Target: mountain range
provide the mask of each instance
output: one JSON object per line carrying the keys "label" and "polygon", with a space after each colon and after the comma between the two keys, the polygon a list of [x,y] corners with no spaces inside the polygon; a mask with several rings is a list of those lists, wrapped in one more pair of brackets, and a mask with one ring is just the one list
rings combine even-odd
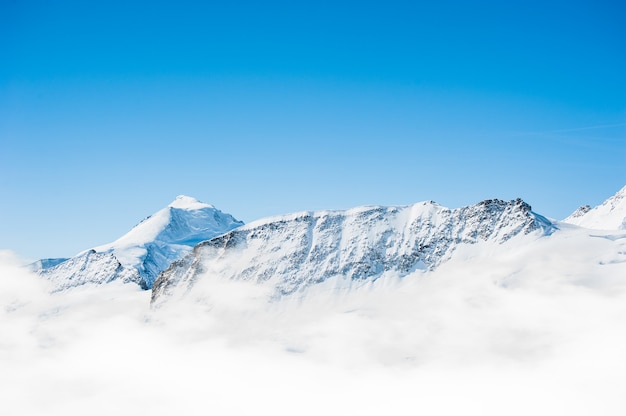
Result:
{"label": "mountain range", "polygon": [[39,274],[53,282],[56,291],[86,284],[100,284],[119,280],[126,283],[133,283],[152,291],[152,304],[160,304],[169,299],[182,297],[204,278],[217,277],[221,279],[251,281],[269,287],[274,299],[305,292],[310,287],[328,281],[345,288],[363,286],[385,276],[403,277],[417,272],[428,273],[451,259],[460,248],[485,243],[491,243],[505,246],[515,239],[529,244],[538,239],[546,238],[564,227],[577,227],[614,230],[626,229],[626,186],[595,209],[585,205],[562,221],[551,220],[533,211],[529,205],[520,199],[509,201],[494,199],[455,209],[446,208],[431,201],[405,206],[364,206],[342,211],[307,211],[257,220],[246,225],[214,207],[187,196],[179,196],[169,205],[141,222],[126,234],[113,242],[84,251],[69,259],[43,259],[32,266]]}

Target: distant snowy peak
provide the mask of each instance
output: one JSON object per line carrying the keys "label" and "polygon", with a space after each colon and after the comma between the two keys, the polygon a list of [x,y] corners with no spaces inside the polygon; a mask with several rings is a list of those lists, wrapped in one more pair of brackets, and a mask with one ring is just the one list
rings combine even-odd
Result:
{"label": "distant snowy peak", "polygon": [[93,248],[97,251],[103,251],[131,245],[142,245],[157,240],[168,242],[179,241],[185,241],[189,238],[200,241],[208,235],[215,236],[215,232],[223,229],[227,232],[229,223],[244,224],[228,214],[223,213],[210,204],[203,203],[191,197],[180,195],[165,208],[148,217],[131,229],[128,233],[112,243]]}
{"label": "distant snowy peak", "polygon": [[[80,253],[75,257],[59,264],[42,261],[36,267],[49,271],[40,274],[53,278],[57,276],[59,280],[76,281],[67,275],[78,273],[74,267],[66,267],[73,261],[83,264],[80,274],[87,280],[90,273],[94,276],[93,282],[100,283],[106,280],[102,278],[102,272],[95,269],[101,266],[103,260],[82,262],[76,259],[93,257],[93,253],[110,255],[114,260],[109,260],[113,266],[117,261],[125,271],[133,271],[140,278],[127,281],[135,281],[146,289],[151,288],[157,276],[173,262],[188,254],[196,244],[222,234],[242,225],[242,222],[210,205],[199,201],[191,197],[180,195],[167,206],[140,222],[127,233],[115,241]],[[115,269],[111,266],[105,269],[109,271]]]}
{"label": "distant snowy peak", "polygon": [[112,243],[93,248],[97,252],[113,253],[124,267],[137,269],[142,278],[142,287],[151,288],[158,274],[166,268],[174,261],[184,256],[197,244],[231,230],[244,224],[230,215],[222,212],[211,205],[199,201],[191,197],[180,195],[166,207],[141,222],[125,235]]}
{"label": "distant snowy peak", "polygon": [[587,205],[579,208],[572,214],[563,221],[572,224],[587,228],[612,230],[619,229],[626,229],[626,186],[598,206],[591,208]]}
{"label": "distant snowy peak", "polygon": [[186,210],[195,210],[207,208],[214,209],[216,208],[213,205],[198,201],[198,200],[192,197],[187,196],[183,195],[179,195],[173,202],[168,205],[168,207]]}
{"label": "distant snowy peak", "polygon": [[531,211],[531,207],[520,199],[507,202],[496,199],[457,209],[449,209],[431,202],[424,202],[402,207],[360,207],[344,211],[302,212],[259,220],[202,243],[195,247],[191,254],[174,263],[160,275],[153,287],[153,302],[177,294],[182,294],[195,285],[196,281],[207,276],[218,276],[223,279],[243,279],[271,285],[279,296],[292,294],[314,284],[336,277],[350,285],[354,282],[374,281],[386,273],[403,276],[419,269],[433,269],[451,256],[458,246],[487,240],[502,243],[516,236],[538,231],[543,235],[551,233],[555,228],[547,219]]}

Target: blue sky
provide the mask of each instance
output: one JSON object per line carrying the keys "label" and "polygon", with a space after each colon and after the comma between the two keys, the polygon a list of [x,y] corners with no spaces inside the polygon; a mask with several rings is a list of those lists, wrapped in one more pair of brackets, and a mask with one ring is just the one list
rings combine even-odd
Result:
{"label": "blue sky", "polygon": [[619,1],[517,2],[284,2],[37,2],[4,0],[0,5],[0,244],[30,258],[69,256],[83,249],[116,239],[141,219],[169,203],[178,194],[193,195],[247,222],[269,215],[309,209],[341,209],[364,204],[397,205],[431,199],[453,208],[489,198],[524,198],[538,213],[562,219],[582,203],[599,204],[626,184],[626,7]]}

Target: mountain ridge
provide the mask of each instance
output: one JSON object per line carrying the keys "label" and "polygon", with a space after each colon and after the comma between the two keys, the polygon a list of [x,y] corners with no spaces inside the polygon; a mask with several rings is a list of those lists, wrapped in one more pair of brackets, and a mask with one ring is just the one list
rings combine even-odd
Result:
{"label": "mountain ridge", "polygon": [[542,230],[542,235],[551,234],[557,227],[544,217],[533,212],[530,205],[519,199],[506,202],[493,198],[465,207],[450,209],[429,201],[401,207],[365,206],[342,211],[306,211],[258,220],[200,244],[189,254],[162,272],[153,286],[152,303],[175,292],[184,292],[193,286],[198,278],[206,273],[226,279],[252,280],[259,283],[272,282],[278,296],[288,295],[333,277],[339,277],[355,281],[376,279],[384,273],[392,272],[405,275],[418,269],[429,270],[435,268],[449,257],[459,244],[471,244],[484,240],[504,242],[517,235]]}
{"label": "mountain ridge", "polygon": [[175,293],[180,294],[192,288],[206,274],[222,278],[248,280],[272,286],[277,297],[290,295],[332,278],[343,279],[350,284],[373,281],[385,274],[394,273],[400,277],[419,270],[430,272],[452,257],[458,247],[483,241],[491,241],[502,244],[517,236],[536,232],[538,237],[549,235],[565,224],[590,228],[593,221],[600,221],[605,229],[618,229],[626,224],[626,186],[595,208],[582,207],[563,221],[550,220],[532,211],[532,207],[521,199],[510,200],[488,199],[473,205],[451,209],[430,201],[403,206],[360,206],[345,210],[304,211],[262,218],[245,225],[230,215],[191,197],[180,195],[164,208],[141,221],[128,232],[113,242],[84,251],[69,259],[42,259],[30,266],[38,273],[56,283],[57,291],[88,283],[102,284],[117,280],[136,283],[144,289],[152,289],[152,303],[156,304]]}

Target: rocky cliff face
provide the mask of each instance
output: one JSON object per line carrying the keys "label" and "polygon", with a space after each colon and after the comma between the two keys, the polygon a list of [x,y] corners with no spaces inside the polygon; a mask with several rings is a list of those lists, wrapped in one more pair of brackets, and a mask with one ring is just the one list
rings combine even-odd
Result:
{"label": "rocky cliff face", "polygon": [[451,210],[430,201],[404,207],[361,207],[343,211],[304,212],[256,221],[200,244],[189,255],[174,263],[160,275],[153,287],[152,302],[158,303],[172,296],[181,296],[206,274],[226,279],[244,279],[274,286],[277,296],[288,295],[333,277],[339,277],[353,281],[374,280],[386,272],[403,276],[417,269],[433,269],[450,257],[459,245],[491,240],[502,243],[517,235],[535,232],[549,233],[555,228],[548,220],[532,212],[530,206],[519,199],[513,201],[487,200],[475,205]]}

